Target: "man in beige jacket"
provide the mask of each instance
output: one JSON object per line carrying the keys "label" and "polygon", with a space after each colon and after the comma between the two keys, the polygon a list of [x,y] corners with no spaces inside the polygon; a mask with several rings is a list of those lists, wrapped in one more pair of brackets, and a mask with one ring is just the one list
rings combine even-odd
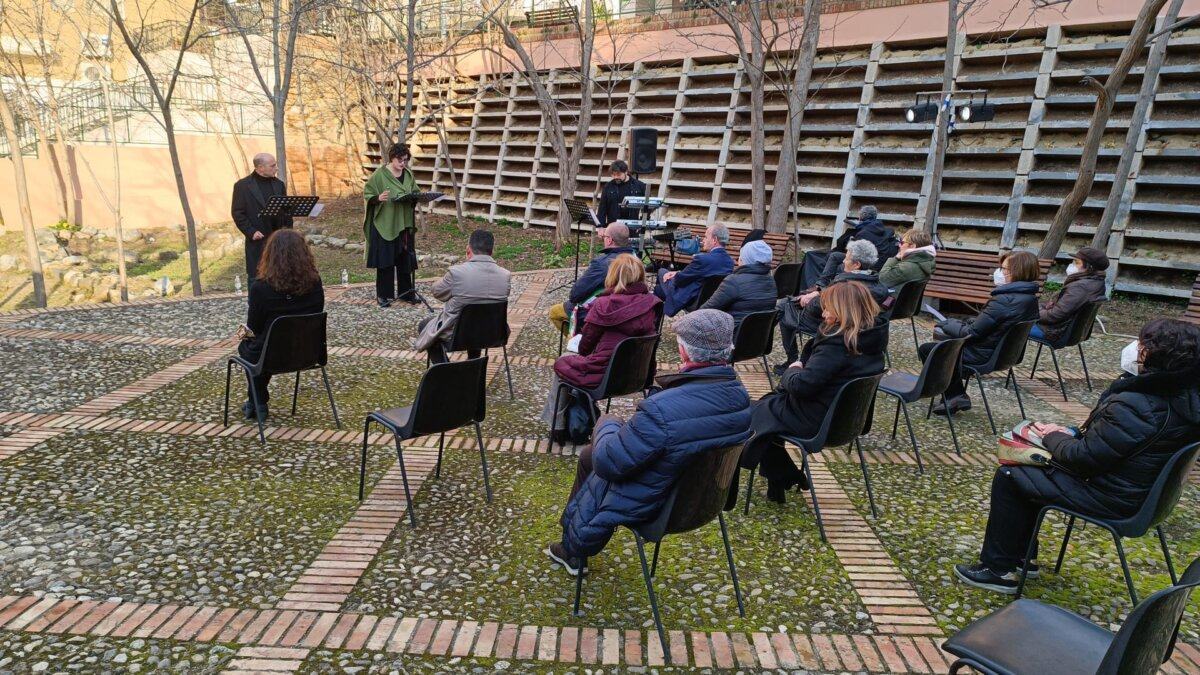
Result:
{"label": "man in beige jacket", "polygon": [[[496,264],[491,255],[494,248],[494,235],[487,230],[476,230],[470,235],[465,262],[450,267],[445,276],[433,285],[432,292],[435,298],[445,303],[439,315],[423,319],[418,326],[419,333],[413,346],[419,351],[427,351],[432,362],[441,363],[447,360],[445,349],[462,310],[467,304],[506,302],[510,291],[510,272]],[[468,356],[475,359],[479,354],[468,351]]]}

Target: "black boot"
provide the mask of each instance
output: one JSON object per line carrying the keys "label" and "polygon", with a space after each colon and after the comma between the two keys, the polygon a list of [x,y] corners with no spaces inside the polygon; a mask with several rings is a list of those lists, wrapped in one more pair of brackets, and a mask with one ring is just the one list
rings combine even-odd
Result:
{"label": "black boot", "polygon": [[768,501],[774,502],[780,504],[786,504],[785,494],[788,487],[787,482],[768,479],[767,497]]}

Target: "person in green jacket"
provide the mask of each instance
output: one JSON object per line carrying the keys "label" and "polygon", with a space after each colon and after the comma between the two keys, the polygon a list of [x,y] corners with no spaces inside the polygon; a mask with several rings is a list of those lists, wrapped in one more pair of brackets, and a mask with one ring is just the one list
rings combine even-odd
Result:
{"label": "person in green jacket", "polygon": [[366,209],[364,224],[367,266],[376,270],[376,294],[379,307],[389,307],[395,297],[411,305],[420,302],[413,288],[413,275],[417,267],[415,244],[415,203],[420,191],[408,166],[412,154],[405,145],[393,145],[388,153],[388,162],[380,166],[366,183],[364,190]]}
{"label": "person in green jacket", "polygon": [[879,281],[888,288],[893,290],[910,281],[927,281],[934,271],[936,253],[929,233],[910,228],[901,236],[901,244],[897,255],[886,261],[879,273]]}

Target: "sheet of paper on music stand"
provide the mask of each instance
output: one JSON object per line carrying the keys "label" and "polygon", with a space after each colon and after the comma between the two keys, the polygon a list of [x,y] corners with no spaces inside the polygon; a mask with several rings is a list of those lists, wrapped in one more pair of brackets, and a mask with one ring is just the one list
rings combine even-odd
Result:
{"label": "sheet of paper on music stand", "polygon": [[588,209],[588,214],[591,219],[591,224],[592,222],[593,227],[598,227],[598,218],[593,209],[590,206]]}
{"label": "sheet of paper on music stand", "polygon": [[312,209],[311,214],[310,212],[309,217],[316,217],[320,215],[323,211],[324,205],[323,203],[317,203]]}
{"label": "sheet of paper on music stand", "polygon": [[935,318],[935,320],[940,322],[946,320],[945,316],[928,304],[924,304],[923,310],[928,313]]}

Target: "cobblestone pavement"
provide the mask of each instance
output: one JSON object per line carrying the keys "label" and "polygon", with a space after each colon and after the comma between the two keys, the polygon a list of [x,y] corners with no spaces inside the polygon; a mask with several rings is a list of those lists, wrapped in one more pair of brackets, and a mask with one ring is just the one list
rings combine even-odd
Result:
{"label": "cobblestone pavement", "polygon": [[[654,581],[669,638],[665,654],[654,632],[633,538],[624,530],[590,564],[580,617],[572,616],[573,580],[546,561],[540,550],[559,533],[558,519],[575,470],[574,447],[549,446],[540,416],[558,339],[543,318],[570,271],[516,274],[510,308],[513,398],[509,398],[499,354],[492,354],[485,438],[494,500],[484,499],[479,453],[472,433],[449,434],[439,476],[437,438],[407,443],[402,473],[391,438],[375,431],[367,437],[367,501],[356,499],[362,418],[374,408],[407,404],[425,365],[410,343],[424,307],[375,308],[370,285],[328,289],[331,379],[343,429],[337,430],[317,373],[302,378],[297,415],[290,415],[291,378],[276,378],[265,446],[239,415],[245,381],[234,375],[231,427],[221,425],[224,357],[234,350],[227,337],[244,318],[244,298],[229,296],[0,316],[0,359],[7,381],[0,398],[0,672],[553,672],[801,669],[818,672],[945,672],[951,659],[938,648],[945,636],[1008,601],[954,582],[949,566],[975,556],[983,533],[995,442],[980,404],[955,420],[962,454],[956,454],[946,422],[913,405],[909,410],[926,469],[920,475],[903,418],[893,439],[894,401],[880,399],[872,431],[862,440],[881,516],[871,518],[857,456],[835,448],[815,457],[814,476],[830,541],[819,540],[809,499],[794,492],[783,507],[766,502],[760,480],[751,512],[727,516],[747,613],[739,618],[716,526],[667,539]],[[1130,610],[1111,542],[1091,527],[1074,537],[1061,573],[1045,569],[1028,593],[1115,628]],[[1086,389],[1077,352],[1059,354],[1068,400],[1064,401],[1047,354],[1030,380],[1031,355],[1017,374],[1028,418],[1077,424],[1114,376],[1124,338],[1097,335],[1086,347],[1095,389]],[[1177,567],[1200,551],[1200,495],[1192,483],[1166,526]],[[1146,594],[1169,583],[1155,540],[1126,542],[1139,592]],[[1192,603],[1172,665],[1176,672],[1200,672],[1200,603]],[[1015,396],[997,376],[984,383],[998,426],[1021,419]],[[909,325],[892,326],[893,368],[918,369]],[[746,363],[738,371],[755,398],[770,389],[760,364]],[[678,359],[669,320],[660,351],[660,369],[670,372]],[[1042,536],[1049,553],[1063,528],[1053,520]],[[614,400],[613,412],[629,415],[636,399]]]}

